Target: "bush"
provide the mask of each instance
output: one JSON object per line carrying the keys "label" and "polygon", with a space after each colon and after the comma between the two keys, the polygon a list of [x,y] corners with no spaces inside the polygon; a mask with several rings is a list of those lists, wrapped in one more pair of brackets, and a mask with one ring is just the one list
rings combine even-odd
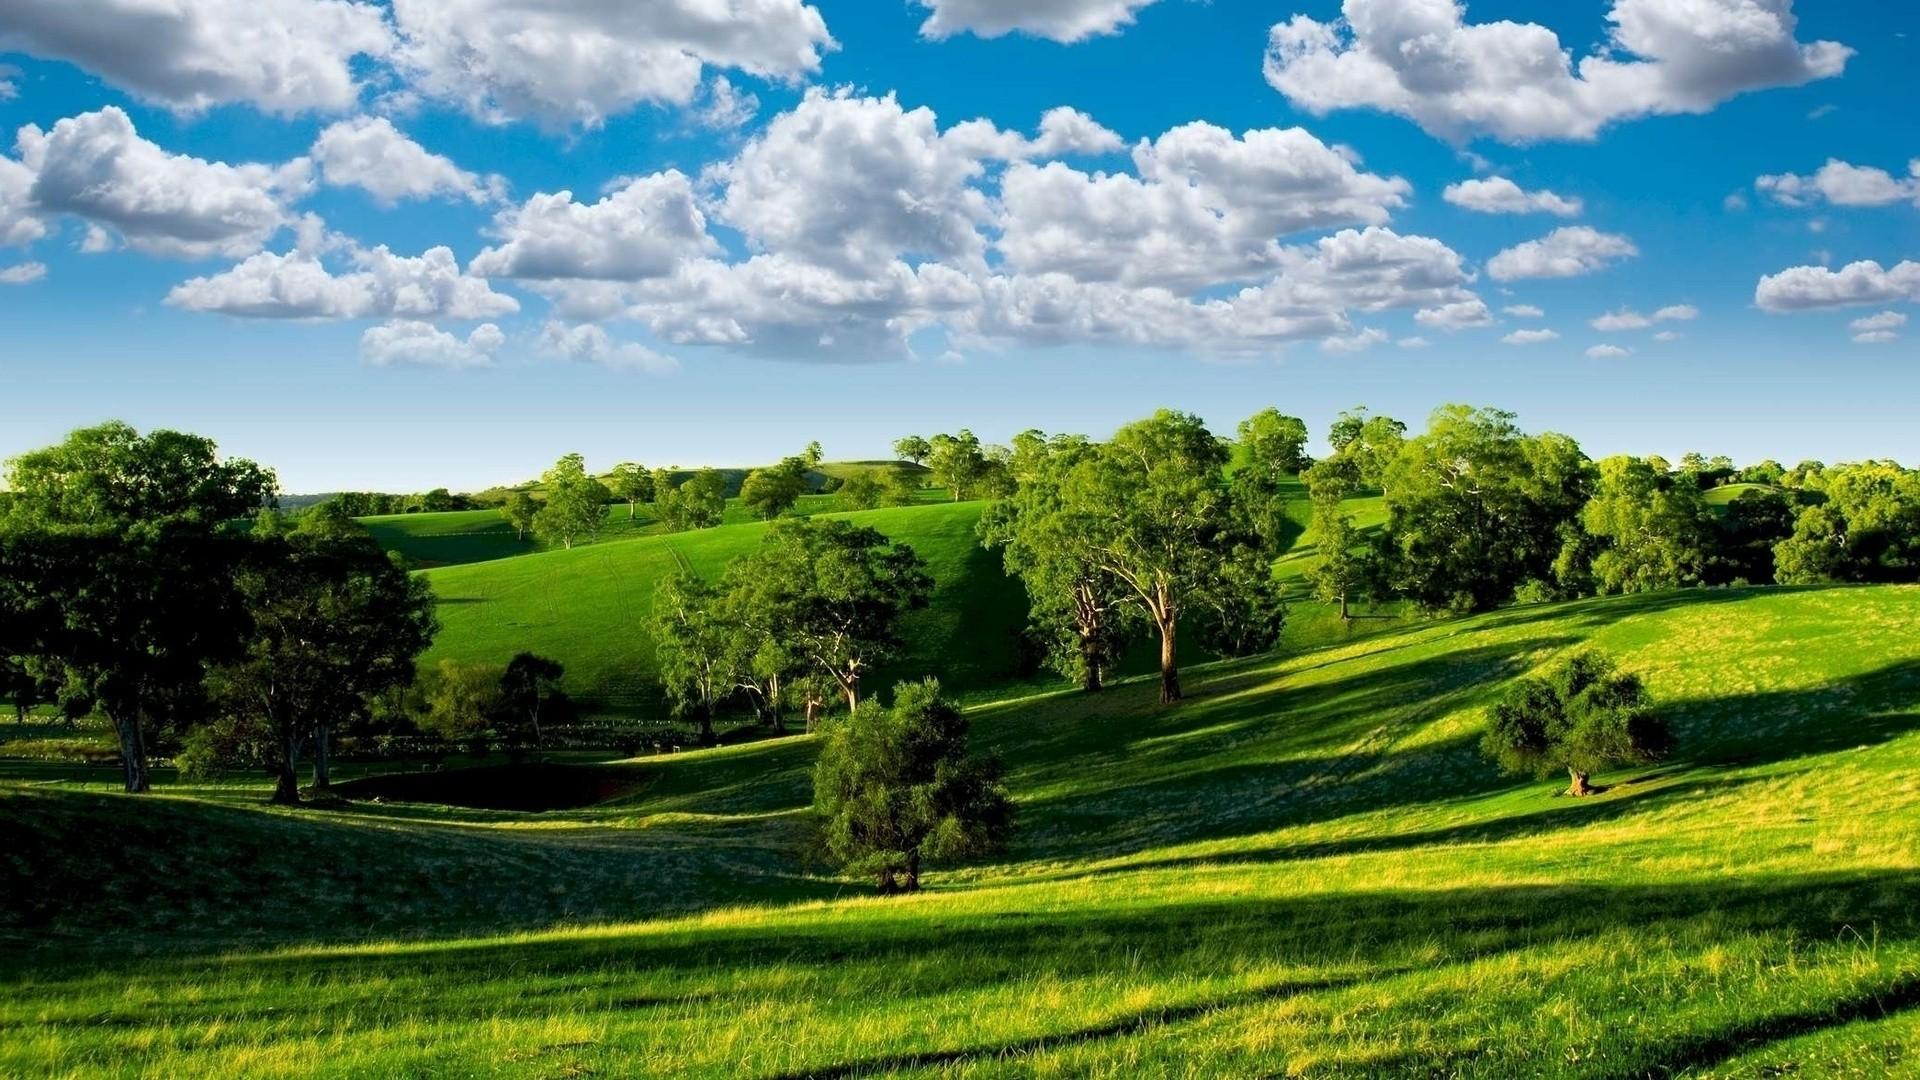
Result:
{"label": "bush", "polygon": [[1671,736],[1664,722],[1651,712],[1645,688],[1638,676],[1617,672],[1614,661],[1597,652],[1581,652],[1553,668],[1542,678],[1522,679],[1492,708],[1489,729],[1483,740],[1483,750],[1509,772],[1545,775],[1564,768],[1570,775],[1569,795],[1583,796],[1593,792],[1588,782],[1591,773],[1613,765],[1660,760],[1671,750]]}
{"label": "bush", "polygon": [[815,806],[824,824],[827,851],[849,872],[873,875],[882,893],[917,890],[923,861],[969,857],[998,849],[1012,826],[1013,805],[1001,783],[1002,770],[997,758],[968,756],[968,722],[957,707],[941,696],[937,680],[899,684],[891,709],[868,701],[850,715],[828,724],[826,742],[814,772]]}

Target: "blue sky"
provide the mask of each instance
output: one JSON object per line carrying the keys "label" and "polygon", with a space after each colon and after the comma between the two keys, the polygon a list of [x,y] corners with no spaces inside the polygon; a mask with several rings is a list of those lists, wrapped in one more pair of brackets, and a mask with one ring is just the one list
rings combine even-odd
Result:
{"label": "blue sky", "polygon": [[1920,304],[1920,12],[1906,5],[1775,0],[1600,0],[1556,4],[1431,0],[1049,0],[560,2],[544,6],[540,50],[513,1],[19,0],[0,15],[0,340],[0,456],[106,418],[198,431],[278,469],[288,491],[482,486],[524,478],[576,449],[596,464],[760,463],[819,438],[831,457],[878,457],[897,434],[968,427],[993,440],[1028,427],[1101,433],[1161,405],[1196,411],[1221,430],[1268,404],[1324,424],[1359,403],[1416,422],[1443,401],[1496,405],[1578,438],[1589,451],[1920,461],[1920,325],[1906,322]]}

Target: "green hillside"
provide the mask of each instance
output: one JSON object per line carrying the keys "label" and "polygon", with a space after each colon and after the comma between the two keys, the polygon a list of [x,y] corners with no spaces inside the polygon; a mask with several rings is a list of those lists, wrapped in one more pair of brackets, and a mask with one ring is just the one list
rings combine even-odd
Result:
{"label": "green hillside", "polygon": [[[427,572],[439,601],[442,630],[425,664],[445,659],[503,664],[517,652],[528,650],[561,660],[567,666],[567,690],[593,708],[654,717],[663,711],[646,626],[657,582],[684,562],[702,576],[718,575],[727,562],[757,546],[767,526],[752,523],[546,552],[520,558],[437,569]],[[937,586],[929,609],[908,615],[902,632],[917,663],[878,674],[881,685],[895,677],[936,673],[957,690],[974,690],[1014,675],[1018,664],[1017,634],[1025,618],[1024,591],[1001,571],[998,554],[982,549],[974,531],[981,503],[942,503],[845,515],[910,546],[925,560]]]}
{"label": "green hillside", "polygon": [[[1012,849],[992,863],[938,874],[921,896],[881,900],[822,872],[806,858],[808,737],[582,768],[582,777],[622,776],[615,802],[543,815],[392,802],[290,812],[259,806],[262,785],[173,789],[126,819],[123,798],[60,784],[0,785],[0,810],[35,827],[17,831],[0,863],[0,927],[18,943],[0,959],[0,1075],[907,1076],[1893,1076],[1920,1069],[1920,588],[1680,592],[1528,608],[1396,629],[1345,645],[1189,672],[1190,702],[1162,709],[1148,681],[974,707],[975,741],[1003,756],[1022,819]],[[1670,763],[1596,777],[1608,790],[1587,800],[1556,797],[1557,782],[1501,777],[1476,752],[1485,706],[1509,680],[1584,644],[1605,647],[1645,678],[1679,739]],[[98,837],[124,836],[138,857],[115,859]],[[27,896],[77,900],[23,909]]]}
{"label": "green hillside", "polygon": [[[532,537],[519,538],[497,510],[480,510],[376,516],[360,519],[383,549],[400,553],[416,568],[431,568],[495,560],[542,551],[542,545]],[[630,509],[625,503],[609,504],[598,544],[667,534],[667,530],[646,503]],[[839,512],[840,506],[836,496],[818,493],[801,496],[793,511],[798,514],[813,515]],[[747,524],[758,519],[737,497],[728,500],[722,524]],[[917,494],[922,503],[932,504],[947,501],[947,493],[940,489],[925,488]]]}

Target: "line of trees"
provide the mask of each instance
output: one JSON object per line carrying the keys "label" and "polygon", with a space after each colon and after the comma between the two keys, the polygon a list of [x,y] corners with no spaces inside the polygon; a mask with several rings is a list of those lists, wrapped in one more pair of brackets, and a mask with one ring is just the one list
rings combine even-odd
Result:
{"label": "line of trees", "polygon": [[127,792],[149,791],[151,749],[175,746],[196,728],[223,727],[235,743],[253,746],[279,779],[279,797],[286,798],[302,749],[315,747],[315,783],[327,784],[326,749],[334,725],[371,709],[376,698],[412,680],[415,663],[436,629],[428,587],[381,553],[364,530],[338,514],[303,514],[297,526],[274,512],[274,474],[243,459],[222,459],[211,440],[167,430],[141,434],[123,423],[77,430],[61,443],[10,461],[0,505],[0,657],[56,696],[69,714],[98,709],[117,734]]}
{"label": "line of trees", "polygon": [[729,702],[744,701],[776,732],[783,732],[786,708],[798,707],[812,731],[828,702],[838,697],[852,713],[859,708],[863,680],[875,667],[900,653],[899,621],[906,612],[927,606],[933,587],[922,560],[909,546],[893,542],[872,528],[837,520],[788,519],[775,523],[755,550],[733,561],[716,580],[705,580],[686,568],[660,582],[651,626],[660,680],[678,714],[695,722],[704,741],[715,741],[714,718]]}

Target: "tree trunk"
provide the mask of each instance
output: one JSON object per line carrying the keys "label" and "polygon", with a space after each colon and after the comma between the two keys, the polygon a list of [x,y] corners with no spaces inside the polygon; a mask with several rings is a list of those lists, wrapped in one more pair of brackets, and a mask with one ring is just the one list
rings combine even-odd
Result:
{"label": "tree trunk", "polygon": [[311,790],[317,795],[327,793],[330,788],[330,734],[331,725],[323,723],[317,726],[315,733],[315,752],[312,769],[312,779]]}
{"label": "tree trunk", "polygon": [[1182,700],[1182,695],[1177,668],[1175,646],[1176,626],[1169,622],[1162,622],[1159,628],[1161,639],[1161,682],[1160,703],[1165,704],[1172,704]]}
{"label": "tree trunk", "polygon": [[703,745],[711,747],[717,744],[717,737],[713,723],[713,711],[710,704],[702,708],[700,712],[700,733]]}
{"label": "tree trunk", "polygon": [[1339,616],[1343,624],[1350,623],[1351,617],[1349,610],[1349,603],[1347,594],[1343,591],[1339,597]]}
{"label": "tree trunk", "polygon": [[128,793],[146,793],[150,791],[150,783],[146,750],[138,717],[134,715],[129,717],[115,717],[114,722],[119,741],[123,765],[125,789]]}
{"label": "tree trunk", "polygon": [[1592,794],[1594,790],[1589,783],[1589,774],[1586,772],[1570,769],[1571,782],[1567,793],[1572,796],[1583,797]]}
{"label": "tree trunk", "polygon": [[913,892],[918,890],[920,874],[920,858],[917,849],[908,853],[905,880],[901,888],[902,892]]}
{"label": "tree trunk", "polygon": [[889,869],[882,869],[878,875],[878,892],[883,895],[890,895],[898,891],[893,870]]}
{"label": "tree trunk", "polygon": [[806,732],[811,734],[817,731],[819,710],[822,702],[809,694],[803,706],[805,727]]}
{"label": "tree trunk", "polygon": [[1096,633],[1082,630],[1080,643],[1083,663],[1082,676],[1082,689],[1086,692],[1100,692],[1103,688],[1103,676],[1101,660],[1101,650]]}
{"label": "tree trunk", "polygon": [[276,770],[276,786],[270,801],[275,804],[284,805],[298,805],[300,800],[296,770],[299,750],[298,739],[287,738],[283,740],[282,755]]}

